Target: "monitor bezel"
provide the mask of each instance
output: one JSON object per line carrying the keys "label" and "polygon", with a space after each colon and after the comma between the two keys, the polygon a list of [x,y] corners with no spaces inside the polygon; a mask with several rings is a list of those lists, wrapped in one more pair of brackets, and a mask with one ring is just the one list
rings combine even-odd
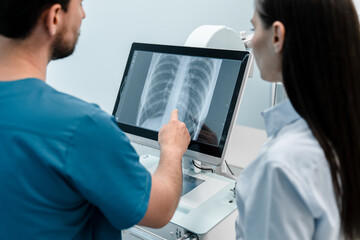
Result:
{"label": "monitor bezel", "polygon": [[[242,61],[242,63],[239,71],[225,124],[223,132],[220,139],[219,146],[215,146],[191,140],[188,149],[184,155],[186,157],[207,163],[213,165],[221,165],[223,160],[230,137],[231,131],[237,116],[241,98],[248,76],[250,63],[252,59],[252,55],[248,51],[244,51],[217,49],[181,46],[166,45],[143,43],[136,43],[138,42],[132,44],[117,97],[112,114],[115,116],[121,99],[121,94],[127,78],[131,64],[132,59],[135,51],[143,51],[191,56],[236,60]],[[125,132],[131,141],[139,144],[158,149],[160,148],[158,142],[158,132],[147,129],[118,122],[117,121],[118,126]]]}

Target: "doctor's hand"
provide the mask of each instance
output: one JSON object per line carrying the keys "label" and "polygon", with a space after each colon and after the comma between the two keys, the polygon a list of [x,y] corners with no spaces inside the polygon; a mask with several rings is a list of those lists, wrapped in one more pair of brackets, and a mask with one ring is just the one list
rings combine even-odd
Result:
{"label": "doctor's hand", "polygon": [[170,120],[167,124],[163,126],[159,133],[158,140],[160,145],[161,151],[164,151],[172,155],[177,156],[182,156],[185,152],[190,142],[190,136],[188,131],[186,125],[178,120],[178,110],[176,109],[172,111]]}
{"label": "doctor's hand", "polygon": [[144,217],[140,222],[139,225],[155,228],[159,228],[165,226],[171,219],[177,207],[181,195],[182,187],[182,172],[181,161],[182,157],[185,152],[190,141],[190,136],[185,124],[178,120],[178,111],[174,110],[171,115],[171,119],[167,124],[163,126],[159,133],[159,142],[161,150],[159,164],[156,170],[152,175],[152,181],[150,197],[147,211]]}

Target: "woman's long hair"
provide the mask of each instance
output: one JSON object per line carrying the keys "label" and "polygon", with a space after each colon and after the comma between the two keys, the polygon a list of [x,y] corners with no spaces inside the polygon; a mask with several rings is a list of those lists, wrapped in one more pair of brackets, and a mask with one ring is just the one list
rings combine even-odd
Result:
{"label": "woman's long hair", "polygon": [[269,28],[276,20],[282,22],[285,27],[285,36],[282,65],[283,82],[289,98],[297,111],[307,122],[314,135],[323,149],[330,168],[335,196],[338,205],[341,221],[341,229],[346,239],[360,238],[360,39],[359,20],[353,2],[349,0],[257,0],[256,9],[265,27]]}

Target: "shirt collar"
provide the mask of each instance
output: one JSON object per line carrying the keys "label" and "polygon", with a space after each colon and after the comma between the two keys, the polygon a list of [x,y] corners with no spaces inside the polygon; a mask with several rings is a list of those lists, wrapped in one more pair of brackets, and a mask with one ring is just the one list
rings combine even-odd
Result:
{"label": "shirt collar", "polygon": [[277,134],[280,129],[289,124],[301,118],[299,114],[296,112],[291,103],[288,99],[273,107],[266,110],[262,112],[262,116],[263,116],[265,122],[265,126],[268,137]]}

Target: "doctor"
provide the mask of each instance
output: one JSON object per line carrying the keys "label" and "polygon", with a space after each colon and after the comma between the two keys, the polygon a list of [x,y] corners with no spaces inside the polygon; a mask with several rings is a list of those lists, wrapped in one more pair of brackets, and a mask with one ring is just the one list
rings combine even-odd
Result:
{"label": "doctor", "polygon": [[282,82],[290,99],[263,113],[268,139],[259,153],[258,157],[245,169],[239,178],[237,188],[237,201],[239,216],[236,223],[237,239],[263,240],[270,239],[329,240],[342,238],[353,239],[360,239],[360,70],[360,40],[359,21],[352,0],[256,0],[256,8],[254,16],[251,21],[255,29],[252,45],[254,55],[263,79],[270,82]]}
{"label": "doctor", "polygon": [[46,84],[46,68],[50,61],[68,56],[73,52],[78,38],[81,23],[85,16],[81,0],[0,0],[0,239],[121,239],[121,230],[137,224],[153,227],[162,227],[171,219],[180,197],[182,181],[181,159],[191,139],[185,125],[177,120],[177,111],[173,111],[170,122],[163,127],[159,134],[161,153],[159,166],[155,173],[151,174],[140,164],[138,156],[123,132],[118,127],[113,117],[105,113],[97,106],[57,91]]}

